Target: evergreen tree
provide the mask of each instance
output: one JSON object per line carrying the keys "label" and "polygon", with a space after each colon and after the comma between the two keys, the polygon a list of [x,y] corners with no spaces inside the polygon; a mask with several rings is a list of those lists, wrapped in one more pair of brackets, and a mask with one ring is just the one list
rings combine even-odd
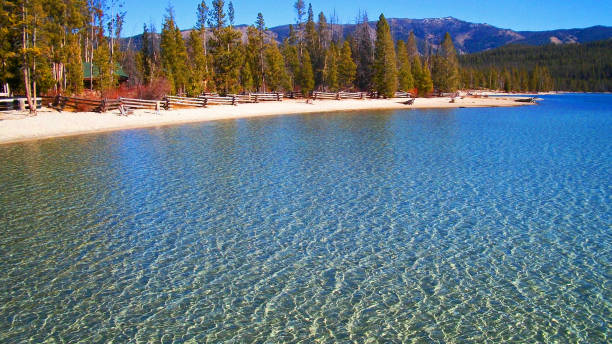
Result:
{"label": "evergreen tree", "polygon": [[68,73],[67,78],[68,91],[73,94],[80,94],[83,90],[83,78],[84,80],[83,67],[81,57],[81,47],[79,43],[77,35],[69,35],[68,50],[67,69]]}
{"label": "evergreen tree", "polygon": [[434,88],[434,87],[429,66],[428,66],[427,62],[425,62],[422,69],[419,86],[420,86],[418,90],[420,96],[425,96],[433,92]]}
{"label": "evergreen tree", "polygon": [[224,0],[215,0],[212,2],[213,8],[209,20],[209,24],[213,29],[213,37],[210,42],[211,52],[213,56],[214,70],[214,78],[217,90],[224,94],[232,93],[236,91],[239,85],[240,70],[242,57],[241,56],[240,41],[241,33],[235,30],[231,27],[226,27],[226,16],[224,10]]}
{"label": "evergreen tree", "polygon": [[349,89],[353,88],[353,84],[355,80],[357,66],[356,65],[352,58],[352,54],[349,42],[345,41],[343,45],[342,49],[340,53],[340,58],[338,64],[338,82],[340,87],[344,89]]}
{"label": "evergreen tree", "polygon": [[265,69],[266,78],[268,81],[268,85],[271,91],[280,91],[286,84],[287,77],[285,67],[285,63],[282,55],[276,43],[271,43],[266,45],[265,53],[266,71]]}
{"label": "evergreen tree", "polygon": [[250,72],[255,90],[259,90],[264,91],[265,89],[264,82],[265,84],[265,72],[264,49],[263,37],[260,34],[257,28],[253,26],[249,26],[247,29],[247,42],[244,48],[244,56],[250,67]]}
{"label": "evergreen tree", "polygon": [[413,31],[411,31],[406,45],[407,52],[409,57],[412,58],[419,55],[419,53],[417,45],[416,38]]}
{"label": "evergreen tree", "polygon": [[287,88],[293,90],[294,90],[298,84],[298,80],[300,75],[300,64],[298,55],[298,51],[296,46],[289,43],[289,39],[286,39],[283,44],[282,53],[283,53],[286,69],[288,76],[288,84],[291,86]]}
{"label": "evergreen tree", "polygon": [[206,91],[206,87],[207,73],[206,69],[207,61],[204,51],[202,39],[202,36],[199,31],[191,30],[189,37],[188,45],[189,47],[189,60],[191,63],[191,68],[190,79],[188,84],[187,93],[192,96],[196,96]]}
{"label": "evergreen tree", "polygon": [[307,50],[305,50],[302,57],[300,72],[300,84],[302,91],[305,96],[309,96],[314,89],[315,84],[314,82],[314,78],[310,56]]}
{"label": "evergreen tree", "polygon": [[265,22],[262,14],[258,12],[258,16],[256,22],[257,31],[258,35],[258,39],[259,47],[258,46],[259,54],[259,62],[261,78],[261,83],[262,91],[265,92],[266,90],[266,80],[265,78],[266,74],[264,70],[264,36],[266,28],[265,27]]}
{"label": "evergreen tree", "polygon": [[308,51],[311,58],[316,57],[317,53],[318,53],[317,48],[317,42],[318,40],[316,28],[314,20],[314,15],[311,3],[309,4],[307,21],[305,27],[305,38],[306,48]]}
{"label": "evergreen tree", "polygon": [[98,77],[96,85],[96,89],[102,92],[106,91],[115,86],[117,81],[115,73],[110,54],[109,44],[107,43],[105,39],[101,39],[100,43],[94,52],[94,57],[93,61],[94,65],[98,68]]}
{"label": "evergreen tree", "polygon": [[16,4],[9,1],[0,1],[0,92],[5,92],[9,90],[9,83],[17,77],[16,68],[17,62],[17,51],[14,46],[14,42],[17,41],[16,31],[14,29],[18,19],[16,13]]}
{"label": "evergreen tree", "polygon": [[397,70],[395,48],[391,35],[390,28],[383,14],[381,14],[377,26],[377,31],[375,47],[374,76],[374,83],[376,91],[382,96],[387,97],[393,97],[397,89],[398,80],[397,77]]}
{"label": "evergreen tree", "polygon": [[234,6],[232,1],[230,1],[228,5],[228,16],[230,27],[232,27],[234,26],[235,14]]}
{"label": "evergreen tree", "polygon": [[449,33],[447,32],[439,50],[439,54],[434,59],[434,76],[433,76],[435,85],[443,92],[455,92],[459,86],[459,65],[455,48]]}
{"label": "evergreen tree", "polygon": [[207,36],[206,23],[208,19],[209,12],[209,8],[204,0],[202,0],[200,4],[198,4],[197,11],[197,17],[196,28],[201,36],[202,43],[204,55],[204,75],[205,75],[203,91],[208,90],[210,75],[209,61],[208,50],[208,41]]}
{"label": "evergreen tree", "polygon": [[296,21],[297,27],[296,38],[296,42],[299,48],[298,47],[299,56],[301,56],[303,49],[303,18],[305,14],[305,4],[303,0],[296,0],[294,6],[296,13]]}
{"label": "evergreen tree", "polygon": [[355,32],[355,36],[353,40],[353,46],[352,51],[357,66],[356,83],[358,88],[362,90],[370,90],[373,85],[373,79],[374,51],[370,31],[371,29],[368,23],[368,18],[367,13],[364,13],[357,25]]}
{"label": "evergreen tree", "polygon": [[247,93],[252,91],[255,89],[253,79],[252,72],[252,68],[248,60],[246,60],[241,70],[241,73],[240,78],[243,92]]}
{"label": "evergreen tree", "polygon": [[412,74],[410,57],[408,55],[408,50],[403,40],[399,40],[397,44],[397,48],[398,66],[399,72],[398,77],[400,91],[401,90],[408,92],[414,88],[414,80]]}
{"label": "evergreen tree", "polygon": [[161,35],[161,41],[160,45],[161,51],[162,64],[165,76],[170,81],[172,93],[184,93],[186,89],[187,83],[190,78],[190,70],[187,64],[188,57],[185,44],[180,31],[175,23],[172,8],[168,8],[168,12],[165,19]]}
{"label": "evergreen tree", "polygon": [[338,91],[338,75],[337,48],[333,42],[327,51],[325,58],[325,65],[323,73],[323,77],[324,83],[328,90],[334,92]]}

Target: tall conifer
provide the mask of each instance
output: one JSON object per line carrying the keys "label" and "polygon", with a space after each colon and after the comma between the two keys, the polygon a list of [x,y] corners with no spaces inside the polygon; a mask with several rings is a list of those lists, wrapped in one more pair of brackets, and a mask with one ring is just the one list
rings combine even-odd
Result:
{"label": "tall conifer", "polygon": [[407,92],[414,88],[414,79],[412,73],[411,64],[410,59],[408,55],[408,50],[403,40],[399,40],[397,44],[397,52],[399,75],[398,73],[399,85],[399,89]]}
{"label": "tall conifer", "polygon": [[350,45],[348,41],[344,41],[338,64],[338,82],[340,87],[344,89],[349,89],[353,88],[353,84],[355,80],[357,66],[353,60]]}
{"label": "tall conifer", "polygon": [[375,47],[374,76],[374,82],[375,88],[379,95],[385,97],[392,97],[397,89],[397,85],[398,81],[397,76],[397,70],[395,48],[391,34],[389,25],[383,14],[381,14],[377,25],[377,31]]}

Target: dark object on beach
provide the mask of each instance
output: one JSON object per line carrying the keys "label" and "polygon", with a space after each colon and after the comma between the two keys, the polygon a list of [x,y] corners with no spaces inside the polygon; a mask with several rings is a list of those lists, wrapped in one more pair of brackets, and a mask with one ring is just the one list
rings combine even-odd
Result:
{"label": "dark object on beach", "polygon": [[517,102],[526,103],[536,103],[536,99],[535,97],[531,97],[529,98],[522,98],[514,100]]}
{"label": "dark object on beach", "polygon": [[412,99],[410,99],[402,103],[405,105],[413,105],[415,100],[414,98]]}

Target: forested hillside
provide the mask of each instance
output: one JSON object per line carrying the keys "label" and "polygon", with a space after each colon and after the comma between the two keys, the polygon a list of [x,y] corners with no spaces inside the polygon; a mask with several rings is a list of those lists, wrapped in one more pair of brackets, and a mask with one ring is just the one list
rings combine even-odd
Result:
{"label": "forested hillside", "polygon": [[[460,56],[464,85],[469,86],[479,86],[495,88],[505,88],[505,81],[509,81],[508,90],[524,90],[524,85],[528,85],[530,80],[527,74],[536,71],[544,77],[546,83],[552,83],[552,89],[566,91],[606,92],[612,91],[612,39],[584,44],[549,45],[540,47],[534,46],[512,45],[484,52]],[[494,79],[491,85],[490,79]]]}

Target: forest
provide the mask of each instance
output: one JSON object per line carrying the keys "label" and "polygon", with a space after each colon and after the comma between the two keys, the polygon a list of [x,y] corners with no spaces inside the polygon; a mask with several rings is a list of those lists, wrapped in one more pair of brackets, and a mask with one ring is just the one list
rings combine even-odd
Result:
{"label": "forest", "polygon": [[[561,91],[612,92],[612,39],[582,44],[573,44],[537,46],[509,45],[480,53],[465,55],[459,57],[462,68],[462,87],[471,88],[481,87],[503,89],[510,91],[522,91],[529,90],[534,91],[552,89]],[[539,78],[532,77],[540,74]]]}
{"label": "forest", "polygon": [[41,94],[86,95],[90,97],[106,97],[121,90],[135,92],[139,98],[154,99],[167,94],[194,96],[207,92],[223,94],[278,91],[298,91],[307,96],[314,90],[328,91],[355,90],[374,92],[382,97],[390,97],[399,90],[427,97],[435,92],[454,92],[459,89],[485,88],[513,91],[584,90],[610,90],[610,41],[583,45],[534,47],[510,46],[477,54],[458,56],[451,37],[448,33],[435,49],[418,50],[416,37],[412,32],[407,41],[394,41],[386,17],[381,13],[374,29],[370,26],[367,14],[360,14],[353,34],[347,37],[338,33],[322,11],[316,16],[311,5],[299,0],[293,3],[297,20],[290,28],[290,35],[282,42],[278,42],[268,33],[262,12],[254,15],[254,24],[242,31],[235,28],[235,9],[232,1],[216,0],[210,2],[202,1],[197,6],[197,19],[192,30],[184,32],[177,27],[173,8],[167,8],[160,33],[152,23],[143,27],[142,44],[136,49],[129,44],[124,47],[120,44],[125,15],[121,0],[0,0],[0,83],[4,88],[31,98]]}

